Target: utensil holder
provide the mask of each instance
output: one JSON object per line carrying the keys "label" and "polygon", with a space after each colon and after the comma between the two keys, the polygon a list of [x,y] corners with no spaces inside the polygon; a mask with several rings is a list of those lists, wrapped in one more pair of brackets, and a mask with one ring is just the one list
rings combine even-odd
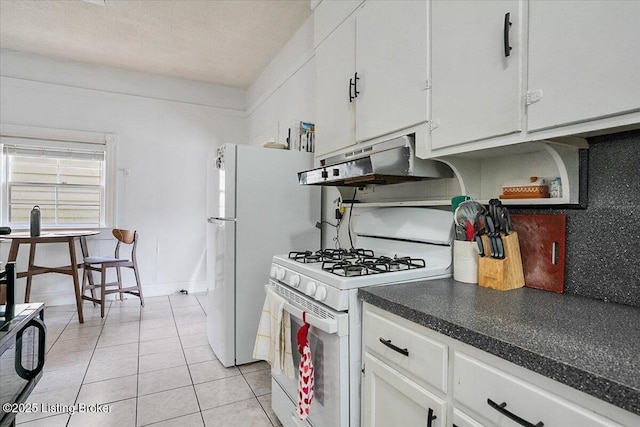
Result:
{"label": "utensil holder", "polygon": [[[513,232],[508,235],[501,236],[505,252],[505,259],[495,259],[488,256],[479,258],[478,273],[478,285],[484,287],[499,290],[509,290],[523,287],[525,283],[520,249],[517,232]],[[489,238],[483,234],[482,239],[485,248],[489,248]]]}
{"label": "utensil holder", "polygon": [[453,278],[457,281],[467,283],[478,284],[478,260],[479,258],[477,242],[454,240],[453,247]]}

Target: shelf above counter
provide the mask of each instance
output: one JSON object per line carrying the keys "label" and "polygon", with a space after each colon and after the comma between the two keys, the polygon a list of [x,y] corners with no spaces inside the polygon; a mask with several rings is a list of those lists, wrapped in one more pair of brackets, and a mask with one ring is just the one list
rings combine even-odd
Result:
{"label": "shelf above counter", "polygon": [[[521,199],[501,199],[504,205],[515,207],[555,207],[582,208],[586,207],[587,165],[588,153],[586,140],[572,137],[558,140],[529,142],[513,145],[442,157],[435,159],[448,165],[454,172],[454,178],[430,180],[391,185],[371,185],[361,187],[355,196],[358,207],[363,208],[394,206],[417,206],[432,207],[449,206],[452,196],[465,194],[486,205],[490,199],[500,197],[504,183],[519,179],[527,179],[532,176],[544,178],[548,181],[559,177],[562,185],[561,197]],[[352,188],[342,190],[343,200],[351,200],[354,196]]]}
{"label": "shelf above counter", "polygon": [[586,207],[586,198],[580,188],[586,186],[586,150],[588,146],[585,140],[578,138],[571,138],[560,141],[542,141],[530,142],[504,147],[445,157],[437,159],[451,166],[459,180],[461,194],[466,194],[481,202],[485,202],[493,198],[499,198],[503,185],[507,182],[532,176],[545,178],[547,182],[555,178],[560,178],[562,188],[560,197],[521,199],[502,199],[503,205],[516,206],[565,206]]}

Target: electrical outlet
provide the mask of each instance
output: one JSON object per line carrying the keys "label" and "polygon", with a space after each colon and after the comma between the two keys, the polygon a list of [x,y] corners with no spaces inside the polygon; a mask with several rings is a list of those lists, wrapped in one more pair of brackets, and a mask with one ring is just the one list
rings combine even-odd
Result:
{"label": "electrical outlet", "polygon": [[371,194],[375,192],[375,186],[373,185],[366,185],[368,186],[360,187],[358,189],[358,193],[363,195],[370,194]]}

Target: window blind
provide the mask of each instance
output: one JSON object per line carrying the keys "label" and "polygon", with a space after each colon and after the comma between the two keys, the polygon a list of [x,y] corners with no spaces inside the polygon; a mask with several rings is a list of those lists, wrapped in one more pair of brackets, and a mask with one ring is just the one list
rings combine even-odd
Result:
{"label": "window blind", "polygon": [[16,226],[27,225],[29,221],[29,214],[34,205],[40,206],[43,227],[52,226],[102,226],[105,222],[105,201],[106,145],[39,140],[30,140],[18,141],[14,138],[3,138],[2,150],[5,174],[5,185],[3,198],[7,207],[5,214],[10,225]]}

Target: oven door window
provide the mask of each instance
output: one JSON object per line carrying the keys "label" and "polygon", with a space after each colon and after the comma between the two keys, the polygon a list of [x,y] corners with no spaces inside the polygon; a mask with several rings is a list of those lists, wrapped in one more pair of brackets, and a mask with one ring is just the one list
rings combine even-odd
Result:
{"label": "oven door window", "polygon": [[[345,404],[340,401],[345,398],[344,392],[348,394],[348,336],[341,337],[336,334],[328,334],[312,326],[309,330],[308,338],[314,367],[314,395],[309,419],[315,425],[339,426],[340,422],[339,418]],[[297,350],[297,332],[303,324],[302,319],[291,315],[291,338],[295,375],[295,379],[289,379],[282,375],[273,376],[295,405],[297,401],[298,390],[298,369],[301,357]],[[348,402],[348,399],[342,401]]]}

